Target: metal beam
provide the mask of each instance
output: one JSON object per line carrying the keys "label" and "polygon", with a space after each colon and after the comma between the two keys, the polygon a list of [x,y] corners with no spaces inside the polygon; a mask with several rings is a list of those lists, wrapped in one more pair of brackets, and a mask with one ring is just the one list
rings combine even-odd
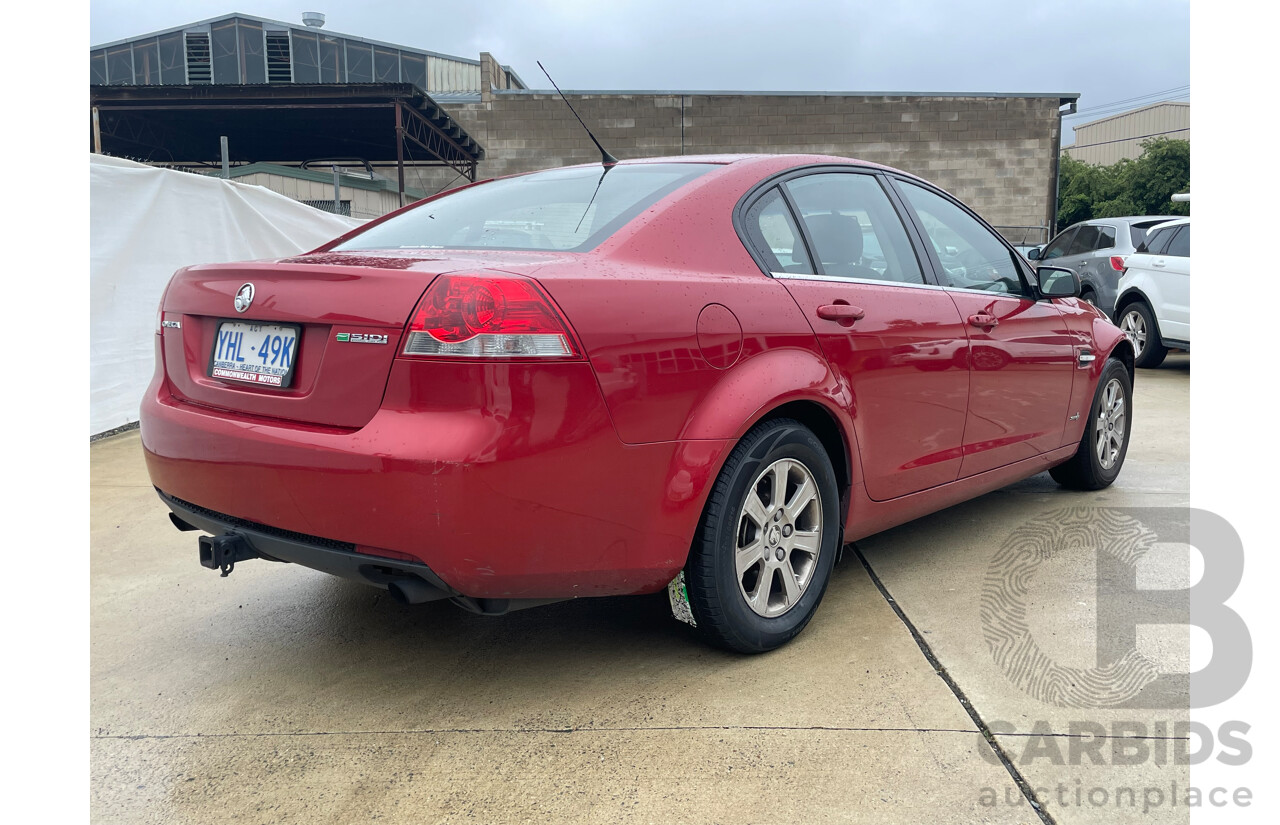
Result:
{"label": "metal beam", "polygon": [[395,103],[395,124],[396,136],[399,207],[405,206],[405,185],[404,152],[405,131],[403,127],[402,104],[398,99]]}
{"label": "metal beam", "polygon": [[189,103],[127,104],[106,103],[101,107],[106,111],[158,111],[247,110],[318,109],[334,110],[338,108],[345,109],[385,109],[388,103],[343,103],[339,105],[331,103],[237,103],[233,102],[221,103]]}
{"label": "metal beam", "polygon": [[[475,181],[477,164],[472,153],[467,151],[437,125],[412,108],[404,106],[403,111],[408,116],[403,123],[397,122],[398,135],[402,130],[404,139],[411,141],[460,174],[468,176],[470,180]],[[398,107],[397,114],[402,110]]]}
{"label": "metal beam", "polygon": [[[222,86],[91,87],[91,106],[98,110],[103,151],[147,156],[148,151],[160,149],[160,157],[173,162],[219,165],[216,151],[207,150],[208,135],[227,134],[238,146],[238,159],[263,161],[282,156],[292,163],[314,156],[355,155],[382,162],[396,162],[398,169],[409,166],[449,168],[474,181],[484,150],[463,128],[420,90],[408,84],[300,84],[286,87],[266,85]],[[388,133],[386,118],[395,122],[393,136]],[[386,137],[396,140],[394,151]]]}
{"label": "metal beam", "polygon": [[108,108],[98,114],[99,138],[108,138],[127,143],[153,151],[165,151],[172,158],[172,152],[165,147],[171,136],[167,130],[157,127],[150,119],[124,114],[118,114]]}

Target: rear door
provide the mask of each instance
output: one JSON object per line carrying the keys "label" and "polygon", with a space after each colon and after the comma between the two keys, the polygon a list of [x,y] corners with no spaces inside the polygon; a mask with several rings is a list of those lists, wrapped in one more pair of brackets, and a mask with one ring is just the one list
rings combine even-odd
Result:
{"label": "rear door", "polygon": [[1153,257],[1150,264],[1153,277],[1159,282],[1162,301],[1156,309],[1159,328],[1164,339],[1190,342],[1190,223],[1176,228],[1162,254]]}
{"label": "rear door", "polygon": [[963,450],[962,478],[1013,463],[1062,446],[1077,356],[1077,344],[1063,316],[1051,301],[1037,300],[1028,272],[1019,262],[1019,256],[1001,237],[965,208],[941,192],[900,177],[895,182],[928,245],[937,278],[965,320],[969,343],[970,389]]}
{"label": "rear door", "polygon": [[807,317],[831,366],[845,387],[867,491],[872,499],[885,500],[955,480],[960,469],[968,390],[965,332],[955,305],[944,291],[926,283],[923,266],[880,176],[867,171],[821,169],[796,175],[762,193],[745,212],[744,227],[760,259],[785,286]]}

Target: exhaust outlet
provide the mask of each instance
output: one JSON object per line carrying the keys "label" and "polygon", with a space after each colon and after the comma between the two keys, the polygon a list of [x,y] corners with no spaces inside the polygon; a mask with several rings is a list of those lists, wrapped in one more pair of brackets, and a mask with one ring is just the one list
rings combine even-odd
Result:
{"label": "exhaust outlet", "polygon": [[198,530],[196,526],[192,525],[181,519],[177,515],[171,511],[168,515],[171,522],[178,531],[187,532]]}
{"label": "exhaust outlet", "polygon": [[393,599],[398,603],[404,605],[413,605],[438,600],[449,597],[450,595],[416,577],[395,578],[387,584],[387,589]]}

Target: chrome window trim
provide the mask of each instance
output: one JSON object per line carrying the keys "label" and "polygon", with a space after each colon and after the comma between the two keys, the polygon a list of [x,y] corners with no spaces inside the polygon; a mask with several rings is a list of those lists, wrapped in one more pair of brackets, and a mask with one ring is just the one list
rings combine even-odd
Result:
{"label": "chrome window trim", "polygon": [[778,279],[799,280],[809,280],[836,283],[859,284],[882,286],[894,286],[915,289],[945,290],[950,288],[926,283],[918,283],[862,278],[855,278],[809,274],[785,273],[770,272],[771,276]]}
{"label": "chrome window trim", "polygon": [[902,287],[912,289],[921,289],[984,295],[993,298],[1002,298],[1035,303],[1035,299],[1019,294],[992,292],[988,290],[964,288],[923,283],[912,283],[896,281],[803,274],[770,272],[771,277],[777,279],[818,281],[822,282]]}

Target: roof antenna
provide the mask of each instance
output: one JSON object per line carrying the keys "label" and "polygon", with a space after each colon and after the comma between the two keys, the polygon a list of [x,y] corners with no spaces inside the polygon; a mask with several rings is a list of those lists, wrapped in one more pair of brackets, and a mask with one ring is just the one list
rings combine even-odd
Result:
{"label": "roof antenna", "polygon": [[612,155],[606,150],[602,146],[574,109],[540,61],[537,61],[537,64],[547,77],[575,117],[583,127],[597,148],[601,152],[603,165],[607,167],[611,167],[620,161]]}

